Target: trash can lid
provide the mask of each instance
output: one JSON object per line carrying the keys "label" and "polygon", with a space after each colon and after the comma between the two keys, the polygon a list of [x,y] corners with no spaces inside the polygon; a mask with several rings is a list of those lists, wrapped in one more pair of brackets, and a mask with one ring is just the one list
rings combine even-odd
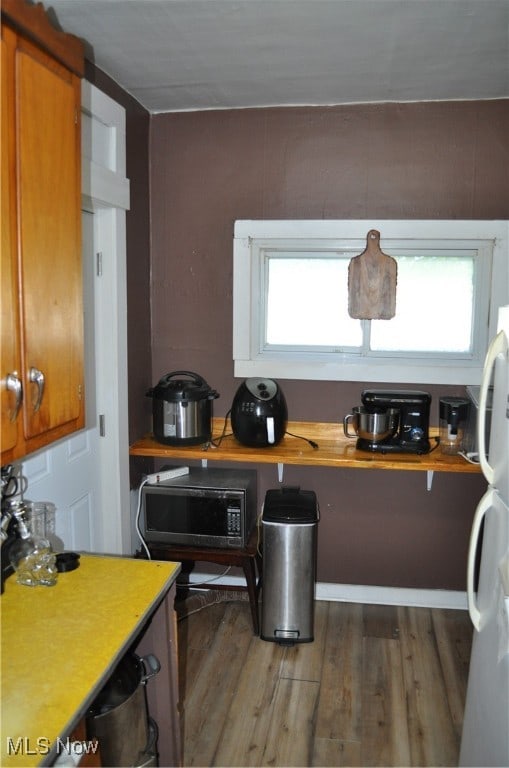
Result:
{"label": "trash can lid", "polygon": [[297,524],[312,523],[318,521],[317,499],[314,491],[310,491],[302,490],[298,487],[284,487],[280,489],[268,490],[266,493],[262,521],[275,522],[284,522]]}

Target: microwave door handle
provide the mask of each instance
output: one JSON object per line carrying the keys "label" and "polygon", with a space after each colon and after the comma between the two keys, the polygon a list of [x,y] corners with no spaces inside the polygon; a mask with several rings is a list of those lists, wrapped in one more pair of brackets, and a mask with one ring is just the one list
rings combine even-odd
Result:
{"label": "microwave door handle", "polygon": [[479,452],[479,460],[482,471],[488,483],[492,485],[494,478],[494,470],[488,461],[487,454],[488,446],[486,446],[485,432],[487,413],[487,397],[493,369],[498,355],[505,351],[507,344],[504,331],[500,331],[494,338],[489,346],[485,360],[479,398],[479,412],[477,428],[477,433]]}
{"label": "microwave door handle", "polygon": [[477,603],[474,587],[474,580],[477,550],[478,550],[480,532],[483,519],[486,514],[493,505],[495,491],[490,487],[480,501],[478,505],[475,513],[470,536],[467,565],[467,598],[469,614],[474,627],[478,632],[482,626],[482,615]]}

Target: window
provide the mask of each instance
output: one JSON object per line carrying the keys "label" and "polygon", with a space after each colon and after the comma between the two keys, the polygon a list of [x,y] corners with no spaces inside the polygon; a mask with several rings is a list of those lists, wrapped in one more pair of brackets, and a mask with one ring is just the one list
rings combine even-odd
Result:
{"label": "window", "polygon": [[[507,222],[404,222],[322,221],[316,222],[238,221],[235,228],[234,249],[234,356],[236,376],[260,375],[269,377],[419,383],[478,383],[490,332],[490,310],[508,301],[507,252]],[[355,320],[348,315],[348,268],[350,259],[365,250],[367,232],[373,228],[379,229],[381,250],[395,258],[398,267],[396,313],[391,320]]]}

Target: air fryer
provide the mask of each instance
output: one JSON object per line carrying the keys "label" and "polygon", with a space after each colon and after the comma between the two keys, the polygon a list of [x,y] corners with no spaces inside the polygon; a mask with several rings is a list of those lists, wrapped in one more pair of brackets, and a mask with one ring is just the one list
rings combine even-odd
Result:
{"label": "air fryer", "polygon": [[234,436],[241,444],[251,447],[268,447],[277,445],[283,437],[286,431],[288,415],[286,402],[283,392],[275,380],[261,378],[249,378],[244,381],[236,392],[232,405],[231,414],[231,420]]}

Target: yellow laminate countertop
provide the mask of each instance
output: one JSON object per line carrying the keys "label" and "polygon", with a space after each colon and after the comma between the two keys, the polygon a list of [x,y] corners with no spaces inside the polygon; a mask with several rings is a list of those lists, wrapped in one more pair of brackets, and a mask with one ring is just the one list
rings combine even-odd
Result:
{"label": "yellow laminate countertop", "polygon": [[17,584],[15,574],[6,581],[4,594],[0,597],[1,615],[1,731],[0,760],[2,766],[33,766],[45,761],[58,740],[66,737],[104,684],[112,670],[171,587],[180,569],[180,563],[148,561],[133,558],[81,555],[79,569],[59,574],[57,584],[52,587],[28,587]]}

